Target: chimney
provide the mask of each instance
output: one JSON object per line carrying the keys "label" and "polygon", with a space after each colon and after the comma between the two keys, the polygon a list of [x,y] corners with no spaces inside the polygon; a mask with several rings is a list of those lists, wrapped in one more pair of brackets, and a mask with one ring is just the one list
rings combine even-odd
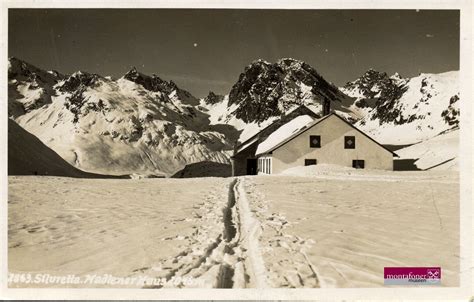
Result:
{"label": "chimney", "polygon": [[325,116],[329,114],[330,114],[330,103],[329,99],[325,98],[324,97],[323,108],[323,116]]}

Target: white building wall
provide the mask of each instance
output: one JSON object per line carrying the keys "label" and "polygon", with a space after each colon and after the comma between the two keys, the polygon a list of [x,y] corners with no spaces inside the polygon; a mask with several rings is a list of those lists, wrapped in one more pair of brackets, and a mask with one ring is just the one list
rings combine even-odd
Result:
{"label": "white building wall", "polygon": [[[300,166],[304,166],[305,159],[316,159],[318,164],[333,164],[352,167],[352,160],[365,160],[365,169],[370,169],[393,170],[393,154],[346,123],[337,116],[333,115],[289,141],[272,152],[272,173],[279,173],[289,168]],[[344,136],[355,136],[356,144],[354,149],[344,149]],[[321,148],[310,148],[310,135],[317,135],[321,136]]]}

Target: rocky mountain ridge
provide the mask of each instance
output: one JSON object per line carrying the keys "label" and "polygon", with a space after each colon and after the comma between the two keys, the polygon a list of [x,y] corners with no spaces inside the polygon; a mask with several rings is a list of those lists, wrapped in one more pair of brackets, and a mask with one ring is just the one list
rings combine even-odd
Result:
{"label": "rocky mountain ridge", "polygon": [[231,89],[228,98],[228,106],[237,105],[237,108],[233,112],[237,118],[241,119],[244,123],[258,122],[262,122],[271,117],[279,116],[297,106],[302,105],[314,106],[316,111],[321,111],[325,101],[330,102],[332,108],[340,108],[345,97],[335,86],[325,80],[315,69],[305,62],[289,58],[285,58],[273,63],[262,60],[256,60],[246,67],[243,73],[241,73],[238,80]]}
{"label": "rocky mountain ridge", "polygon": [[36,136],[46,145],[75,167],[88,172],[119,175],[135,173],[169,175],[194,162],[209,161],[228,163],[232,142],[222,133],[209,123],[209,116],[196,108],[199,100],[172,82],[163,81],[156,76],[147,76],[133,69],[117,80],[85,72],[76,72],[70,75],[46,72],[32,65],[11,57],[9,67],[9,117],[13,119],[22,127]]}
{"label": "rocky mountain ridge", "polygon": [[246,66],[227,96],[218,95],[211,91],[205,98],[198,99],[171,81],[166,81],[155,75],[146,75],[133,68],[118,79],[80,71],[67,75],[54,71],[45,71],[16,58],[9,58],[8,87],[9,91],[8,116],[34,135],[73,166],[88,172],[119,175],[130,173],[170,175],[190,164],[201,162],[229,163],[229,157],[237,141],[243,141],[286,114],[303,105],[322,116],[325,104],[381,143],[388,144],[410,144],[426,140],[459,128],[459,80],[457,71],[438,74],[422,74],[413,78],[403,78],[398,73],[391,76],[371,69],[355,80],[338,89],[305,62],[288,58],[271,63],[259,59]]}
{"label": "rocky mountain ridge", "polygon": [[347,95],[354,98],[354,102],[350,109],[361,118],[354,124],[383,143],[396,144],[415,143],[435,136],[441,133],[459,128],[459,71],[454,71],[437,74],[424,74],[411,78],[403,78],[398,74],[391,76],[371,69],[354,81],[348,83],[340,90]]}

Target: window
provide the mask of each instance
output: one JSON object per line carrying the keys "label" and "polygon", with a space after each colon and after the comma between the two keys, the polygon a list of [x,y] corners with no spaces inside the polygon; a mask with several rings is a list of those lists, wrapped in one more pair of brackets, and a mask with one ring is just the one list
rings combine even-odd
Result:
{"label": "window", "polygon": [[310,135],[310,147],[313,148],[321,148],[321,137],[318,135]]}
{"label": "window", "polygon": [[317,160],[315,159],[305,159],[305,166],[315,165],[317,164]]}
{"label": "window", "polygon": [[365,161],[363,160],[353,160],[352,163],[352,167],[358,169],[364,169],[365,165]]}
{"label": "window", "polygon": [[355,149],[355,136],[345,136],[344,139],[344,148],[347,149]]}

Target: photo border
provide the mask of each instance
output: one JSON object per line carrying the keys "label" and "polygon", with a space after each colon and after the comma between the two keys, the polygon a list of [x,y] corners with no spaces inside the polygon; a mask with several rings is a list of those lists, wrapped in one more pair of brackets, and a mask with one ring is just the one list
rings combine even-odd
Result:
{"label": "photo border", "polygon": [[[2,1],[1,8],[1,64],[0,87],[1,91],[0,118],[1,127],[0,138],[1,143],[0,162],[2,172],[0,178],[1,184],[0,193],[2,197],[0,208],[1,249],[0,262],[0,298],[7,299],[157,299],[236,299],[244,300],[255,299],[277,300],[352,299],[461,299],[466,300],[472,298],[473,282],[472,277],[473,261],[472,180],[473,159],[472,154],[473,133],[472,128],[473,79],[472,75],[473,65],[472,14],[474,9],[470,0],[421,0],[414,1],[404,0],[355,1],[347,0],[305,1],[301,0],[291,1],[237,1],[218,1],[214,0],[196,1],[153,1],[147,0],[129,1],[121,0],[83,1],[72,0],[66,1],[52,0],[46,1],[22,0]],[[327,288],[305,289],[161,289],[157,290],[133,289],[45,289],[32,288],[26,289],[7,288],[7,212],[8,187],[7,164],[7,121],[8,87],[7,82],[8,32],[8,8],[185,8],[280,9],[432,9],[440,10],[449,9],[460,10],[460,79],[461,83],[460,128],[460,287],[392,288]]]}

